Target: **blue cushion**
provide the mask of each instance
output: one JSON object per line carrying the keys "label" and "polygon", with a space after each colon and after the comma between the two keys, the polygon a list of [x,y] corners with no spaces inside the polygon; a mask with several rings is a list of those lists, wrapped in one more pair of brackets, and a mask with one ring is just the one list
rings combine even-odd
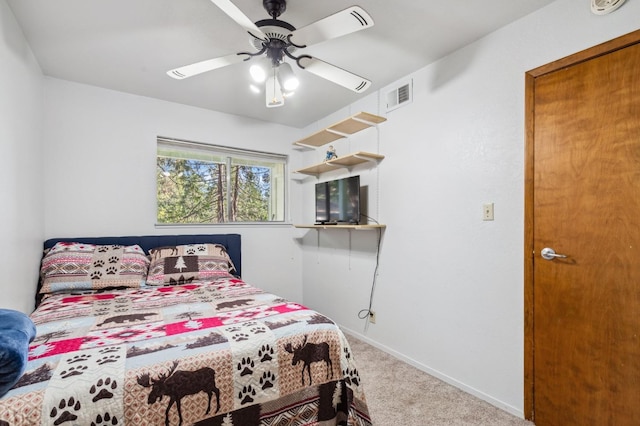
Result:
{"label": "blue cushion", "polygon": [[29,344],[35,337],[36,333],[36,327],[28,316],[21,312],[7,309],[0,309],[0,397],[13,387],[23,374],[28,360]]}

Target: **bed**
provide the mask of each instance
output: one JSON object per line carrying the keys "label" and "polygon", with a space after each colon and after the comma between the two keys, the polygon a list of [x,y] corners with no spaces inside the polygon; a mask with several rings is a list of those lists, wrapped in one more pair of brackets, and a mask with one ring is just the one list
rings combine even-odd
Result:
{"label": "bed", "polygon": [[54,239],[45,241],[36,309],[30,316],[38,331],[30,344],[25,371],[16,384],[0,400],[0,425],[243,425],[371,425],[371,420],[354,358],[343,332],[326,316],[255,287],[242,280],[240,236],[236,234],[209,235],[149,236]]}

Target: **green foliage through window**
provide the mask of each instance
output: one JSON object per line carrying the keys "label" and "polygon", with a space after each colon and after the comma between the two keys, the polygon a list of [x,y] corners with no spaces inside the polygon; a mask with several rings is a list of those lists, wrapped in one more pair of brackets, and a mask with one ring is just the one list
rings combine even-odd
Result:
{"label": "green foliage through window", "polygon": [[157,186],[157,221],[161,224],[203,224],[237,222],[284,222],[284,180],[286,156],[274,154],[260,153],[210,145],[160,139],[158,143],[156,176]]}

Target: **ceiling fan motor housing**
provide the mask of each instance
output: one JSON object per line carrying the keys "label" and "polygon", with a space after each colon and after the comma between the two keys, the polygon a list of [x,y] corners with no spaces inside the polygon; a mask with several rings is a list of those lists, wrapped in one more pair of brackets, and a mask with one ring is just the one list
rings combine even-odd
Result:
{"label": "ceiling fan motor housing", "polygon": [[275,19],[266,19],[255,22],[255,24],[260,28],[269,39],[268,43],[252,37],[250,41],[252,46],[258,50],[261,50],[266,44],[267,48],[277,48],[282,49],[287,48],[289,53],[295,52],[296,48],[288,42],[288,36],[297,29],[287,22]]}
{"label": "ceiling fan motor housing", "polygon": [[273,19],[277,19],[281,14],[285,12],[286,8],[286,0],[263,0],[263,6],[269,15],[273,17]]}

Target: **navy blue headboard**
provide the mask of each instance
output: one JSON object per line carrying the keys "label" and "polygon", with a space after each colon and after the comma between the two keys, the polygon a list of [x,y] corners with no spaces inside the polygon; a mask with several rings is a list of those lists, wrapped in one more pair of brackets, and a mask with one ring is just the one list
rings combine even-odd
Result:
{"label": "navy blue headboard", "polygon": [[241,236],[238,234],[199,234],[197,235],[158,235],[136,236],[106,237],[59,238],[55,238],[49,239],[44,242],[44,249],[51,248],[58,242],[78,242],[90,244],[111,245],[111,244],[126,245],[131,245],[138,244],[147,254],[150,249],[157,247],[202,243],[214,243],[223,245],[226,249],[233,262],[236,269],[235,275],[241,276]]}

